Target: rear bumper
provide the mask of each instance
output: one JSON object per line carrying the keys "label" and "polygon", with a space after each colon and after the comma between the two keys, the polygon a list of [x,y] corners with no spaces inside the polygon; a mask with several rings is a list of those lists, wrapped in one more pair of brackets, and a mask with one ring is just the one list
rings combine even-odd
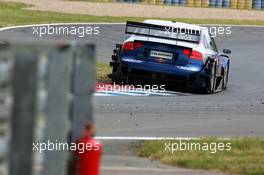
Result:
{"label": "rear bumper", "polygon": [[147,62],[139,60],[131,59],[122,59],[122,63],[128,68],[128,72],[138,72],[142,71],[143,72],[148,72],[151,76],[151,73],[156,74],[164,74],[170,76],[178,76],[183,77],[188,80],[190,76],[192,76],[197,75],[200,71],[201,73],[201,68],[193,66],[182,66],[165,64],[152,62]]}

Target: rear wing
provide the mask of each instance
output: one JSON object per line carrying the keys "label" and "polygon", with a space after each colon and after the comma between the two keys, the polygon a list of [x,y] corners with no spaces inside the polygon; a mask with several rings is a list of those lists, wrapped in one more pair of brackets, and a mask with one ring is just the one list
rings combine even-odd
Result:
{"label": "rear wing", "polygon": [[181,27],[176,28],[171,26],[165,26],[150,24],[137,22],[127,21],[126,26],[125,33],[128,34],[140,35],[142,36],[159,38],[164,39],[180,41],[184,41],[196,43],[199,43],[200,39],[200,35],[201,31],[200,30],[196,30],[184,28],[179,28]]}

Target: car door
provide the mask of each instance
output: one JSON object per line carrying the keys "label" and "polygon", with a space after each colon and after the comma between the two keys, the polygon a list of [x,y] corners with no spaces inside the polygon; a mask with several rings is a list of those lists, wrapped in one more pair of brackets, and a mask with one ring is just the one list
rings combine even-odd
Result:
{"label": "car door", "polygon": [[216,58],[216,76],[221,76],[222,71],[221,60],[220,54],[216,44],[215,40],[211,35],[210,37],[211,41],[210,44],[212,48],[215,52],[216,56],[215,54]]}
{"label": "car door", "polygon": [[208,48],[211,52],[210,57],[212,60],[213,58],[216,66],[216,76],[221,76],[221,64],[220,60],[221,62],[220,56],[216,43],[214,39],[210,34],[208,30],[205,34],[205,38],[207,43],[206,44]]}
{"label": "car door", "polygon": [[211,39],[210,39],[209,35],[208,30],[204,30],[202,34],[202,42],[205,49],[204,55],[205,57],[205,61],[207,61],[207,60],[215,57],[216,55],[215,51],[213,50],[210,44]]}

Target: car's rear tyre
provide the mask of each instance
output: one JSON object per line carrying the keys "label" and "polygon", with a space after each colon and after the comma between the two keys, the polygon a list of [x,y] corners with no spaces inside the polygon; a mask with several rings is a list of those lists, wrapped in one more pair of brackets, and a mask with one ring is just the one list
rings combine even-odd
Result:
{"label": "car's rear tyre", "polygon": [[122,66],[120,60],[120,55],[121,45],[117,44],[116,43],[116,47],[113,51],[112,60],[110,63],[110,66],[112,66],[112,74],[109,75],[110,79],[111,77],[112,82],[119,83],[121,83],[125,80],[122,72]]}
{"label": "car's rear tyre", "polygon": [[110,77],[112,81],[113,82],[118,83],[122,83],[123,79],[122,78],[122,70],[120,69],[122,69],[120,64],[116,64],[118,65],[114,65],[112,71],[112,75],[111,73]]}
{"label": "car's rear tyre", "polygon": [[229,64],[228,62],[226,73],[224,72],[222,83],[222,90],[225,90],[227,87],[228,80],[229,74]]}
{"label": "car's rear tyre", "polygon": [[209,66],[211,67],[209,71],[209,77],[207,78],[205,89],[205,93],[209,94],[214,93],[215,89],[216,81],[216,66],[215,62],[213,63],[208,63],[212,65]]}

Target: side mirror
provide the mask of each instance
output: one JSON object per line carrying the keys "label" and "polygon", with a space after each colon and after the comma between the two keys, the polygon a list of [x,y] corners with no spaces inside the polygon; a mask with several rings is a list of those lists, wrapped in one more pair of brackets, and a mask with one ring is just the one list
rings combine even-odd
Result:
{"label": "side mirror", "polygon": [[223,49],[223,53],[226,54],[231,54],[231,50],[229,49]]}

